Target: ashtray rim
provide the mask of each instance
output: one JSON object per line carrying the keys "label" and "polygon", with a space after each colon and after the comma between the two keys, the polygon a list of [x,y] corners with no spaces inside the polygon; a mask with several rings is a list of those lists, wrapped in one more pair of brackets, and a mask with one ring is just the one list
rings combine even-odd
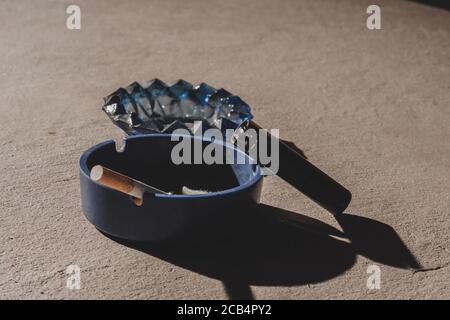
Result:
{"label": "ashtray rim", "polygon": [[[263,177],[260,165],[257,163],[247,163],[245,164],[254,166],[254,175],[246,182],[235,187],[219,191],[207,192],[209,193],[195,195],[173,194],[166,194],[160,193],[150,194],[146,192],[144,193],[144,197],[149,196],[160,198],[177,199],[192,199],[207,198],[230,195],[231,194],[237,193],[252,187],[260,181]],[[116,144],[115,140],[109,139],[92,146],[83,152],[79,160],[80,172],[93,183],[101,187],[116,191],[109,187],[94,181],[90,178],[90,171],[87,165],[87,160],[96,150],[109,144]],[[117,153],[126,152],[127,144],[128,141],[143,139],[164,139],[173,136],[173,134],[161,133],[156,133],[152,134],[144,134],[124,137],[124,146],[120,152],[115,147]],[[244,154],[246,159],[250,159],[250,157],[236,147],[227,142],[222,142],[225,148],[230,148],[237,152]],[[188,138],[204,141],[211,141],[201,137],[190,135],[176,134],[176,136],[185,137],[190,137]],[[215,144],[220,142],[211,142]],[[209,164],[201,164],[205,166]]]}

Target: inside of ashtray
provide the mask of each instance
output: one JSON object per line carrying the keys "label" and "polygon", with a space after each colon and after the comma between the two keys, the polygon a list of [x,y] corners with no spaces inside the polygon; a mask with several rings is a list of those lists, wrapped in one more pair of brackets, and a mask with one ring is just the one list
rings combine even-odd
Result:
{"label": "inside of ashtray", "polygon": [[[91,172],[91,178],[98,182],[106,182],[108,186],[112,186],[115,189],[132,195],[133,183],[142,184],[143,188],[154,193],[197,195],[212,192],[217,192],[236,187],[239,183],[233,170],[231,165],[221,164],[210,165],[202,164],[183,164],[177,165],[168,159],[163,151],[157,156],[151,152],[147,152],[145,156],[142,151],[136,148],[128,148],[126,152],[117,152],[109,148],[101,151],[94,152],[88,161],[88,167]],[[139,190],[142,194],[144,190]],[[131,181],[129,184],[127,180]]]}
{"label": "inside of ashtray", "polygon": [[159,166],[152,171],[148,171],[144,174],[136,172],[136,178],[147,184],[149,184],[167,192],[174,194],[197,194],[221,191],[238,186],[238,182],[230,165],[185,165],[173,166],[169,164]]}

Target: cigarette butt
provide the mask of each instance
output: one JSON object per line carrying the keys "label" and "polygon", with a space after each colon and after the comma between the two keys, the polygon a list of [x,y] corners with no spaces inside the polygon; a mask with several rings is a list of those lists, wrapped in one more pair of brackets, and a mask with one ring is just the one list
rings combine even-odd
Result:
{"label": "cigarette butt", "polygon": [[147,185],[141,182],[124,175],[101,165],[96,165],[91,169],[90,176],[92,180],[101,184],[122,192],[132,196],[135,204],[140,205],[142,204],[143,195],[145,191],[152,193],[160,193],[167,194],[167,193],[156,188]]}
{"label": "cigarette butt", "polygon": [[197,190],[191,189],[186,186],[183,186],[182,189],[182,194],[187,195],[196,195],[207,194],[208,192],[209,191],[201,190]]}

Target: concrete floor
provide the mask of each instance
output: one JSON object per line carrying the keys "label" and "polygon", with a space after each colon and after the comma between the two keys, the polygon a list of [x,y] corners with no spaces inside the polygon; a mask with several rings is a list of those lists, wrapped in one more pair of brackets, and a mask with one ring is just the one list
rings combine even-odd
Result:
{"label": "concrete floor", "polygon": [[[281,1],[59,1],[3,0],[0,5],[0,81],[1,85],[0,176],[0,298],[143,298],[158,299],[187,298],[324,299],[375,298],[450,298],[449,250],[450,246],[450,142],[450,11],[408,1],[376,1],[382,8],[382,30],[369,31],[366,27],[366,8],[372,1],[349,0]],[[354,198],[345,215],[336,219],[275,176],[265,179],[261,210],[286,222],[259,223],[229,243],[220,244],[214,253],[196,249],[179,257],[123,246],[100,233],[85,219],[80,208],[78,158],[86,147],[121,134],[100,110],[101,98],[119,87],[157,77],[169,82],[182,78],[197,84],[203,81],[238,94],[253,107],[256,120],[266,128],[280,128],[281,137],[296,143],[310,160],[351,190]],[[81,6],[81,30],[66,29],[66,7],[73,2]],[[66,268],[73,263],[81,268],[81,290],[68,290]],[[374,264],[381,269],[381,289],[367,289],[368,267]],[[288,223],[305,217],[320,227]]]}

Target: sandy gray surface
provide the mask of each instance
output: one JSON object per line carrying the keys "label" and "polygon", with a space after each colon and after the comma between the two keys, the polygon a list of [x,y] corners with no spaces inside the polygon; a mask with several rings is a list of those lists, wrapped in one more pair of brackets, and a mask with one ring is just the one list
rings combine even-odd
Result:
{"label": "sandy gray surface", "polygon": [[[367,1],[15,1],[3,0],[0,5],[0,81],[1,85],[0,176],[0,298],[232,298],[244,294],[255,298],[296,299],[313,298],[450,298],[449,238],[450,182],[450,12],[406,1],[378,1],[382,9],[382,31],[369,31],[365,25]],[[312,161],[352,191],[353,201],[340,222],[278,178],[266,178],[261,201],[273,211],[308,216],[346,233],[338,239],[297,229],[281,239],[282,230],[265,236],[249,233],[250,241],[263,244],[229,262],[237,268],[255,268],[254,276],[245,276],[230,284],[219,275],[123,246],[99,233],[83,216],[80,206],[78,171],[78,159],[83,150],[98,142],[121,134],[100,110],[102,96],[135,80],[144,81],[156,76],[168,82],[183,78],[194,83],[205,81],[216,87],[224,87],[239,95],[252,106],[258,123],[269,128],[281,128],[281,136],[296,143]],[[79,3],[82,11],[82,30],[67,31],[65,8],[72,3]],[[67,290],[65,269],[72,263],[81,267],[81,290]],[[381,290],[370,290],[366,287],[367,269],[372,263],[381,267]]]}

